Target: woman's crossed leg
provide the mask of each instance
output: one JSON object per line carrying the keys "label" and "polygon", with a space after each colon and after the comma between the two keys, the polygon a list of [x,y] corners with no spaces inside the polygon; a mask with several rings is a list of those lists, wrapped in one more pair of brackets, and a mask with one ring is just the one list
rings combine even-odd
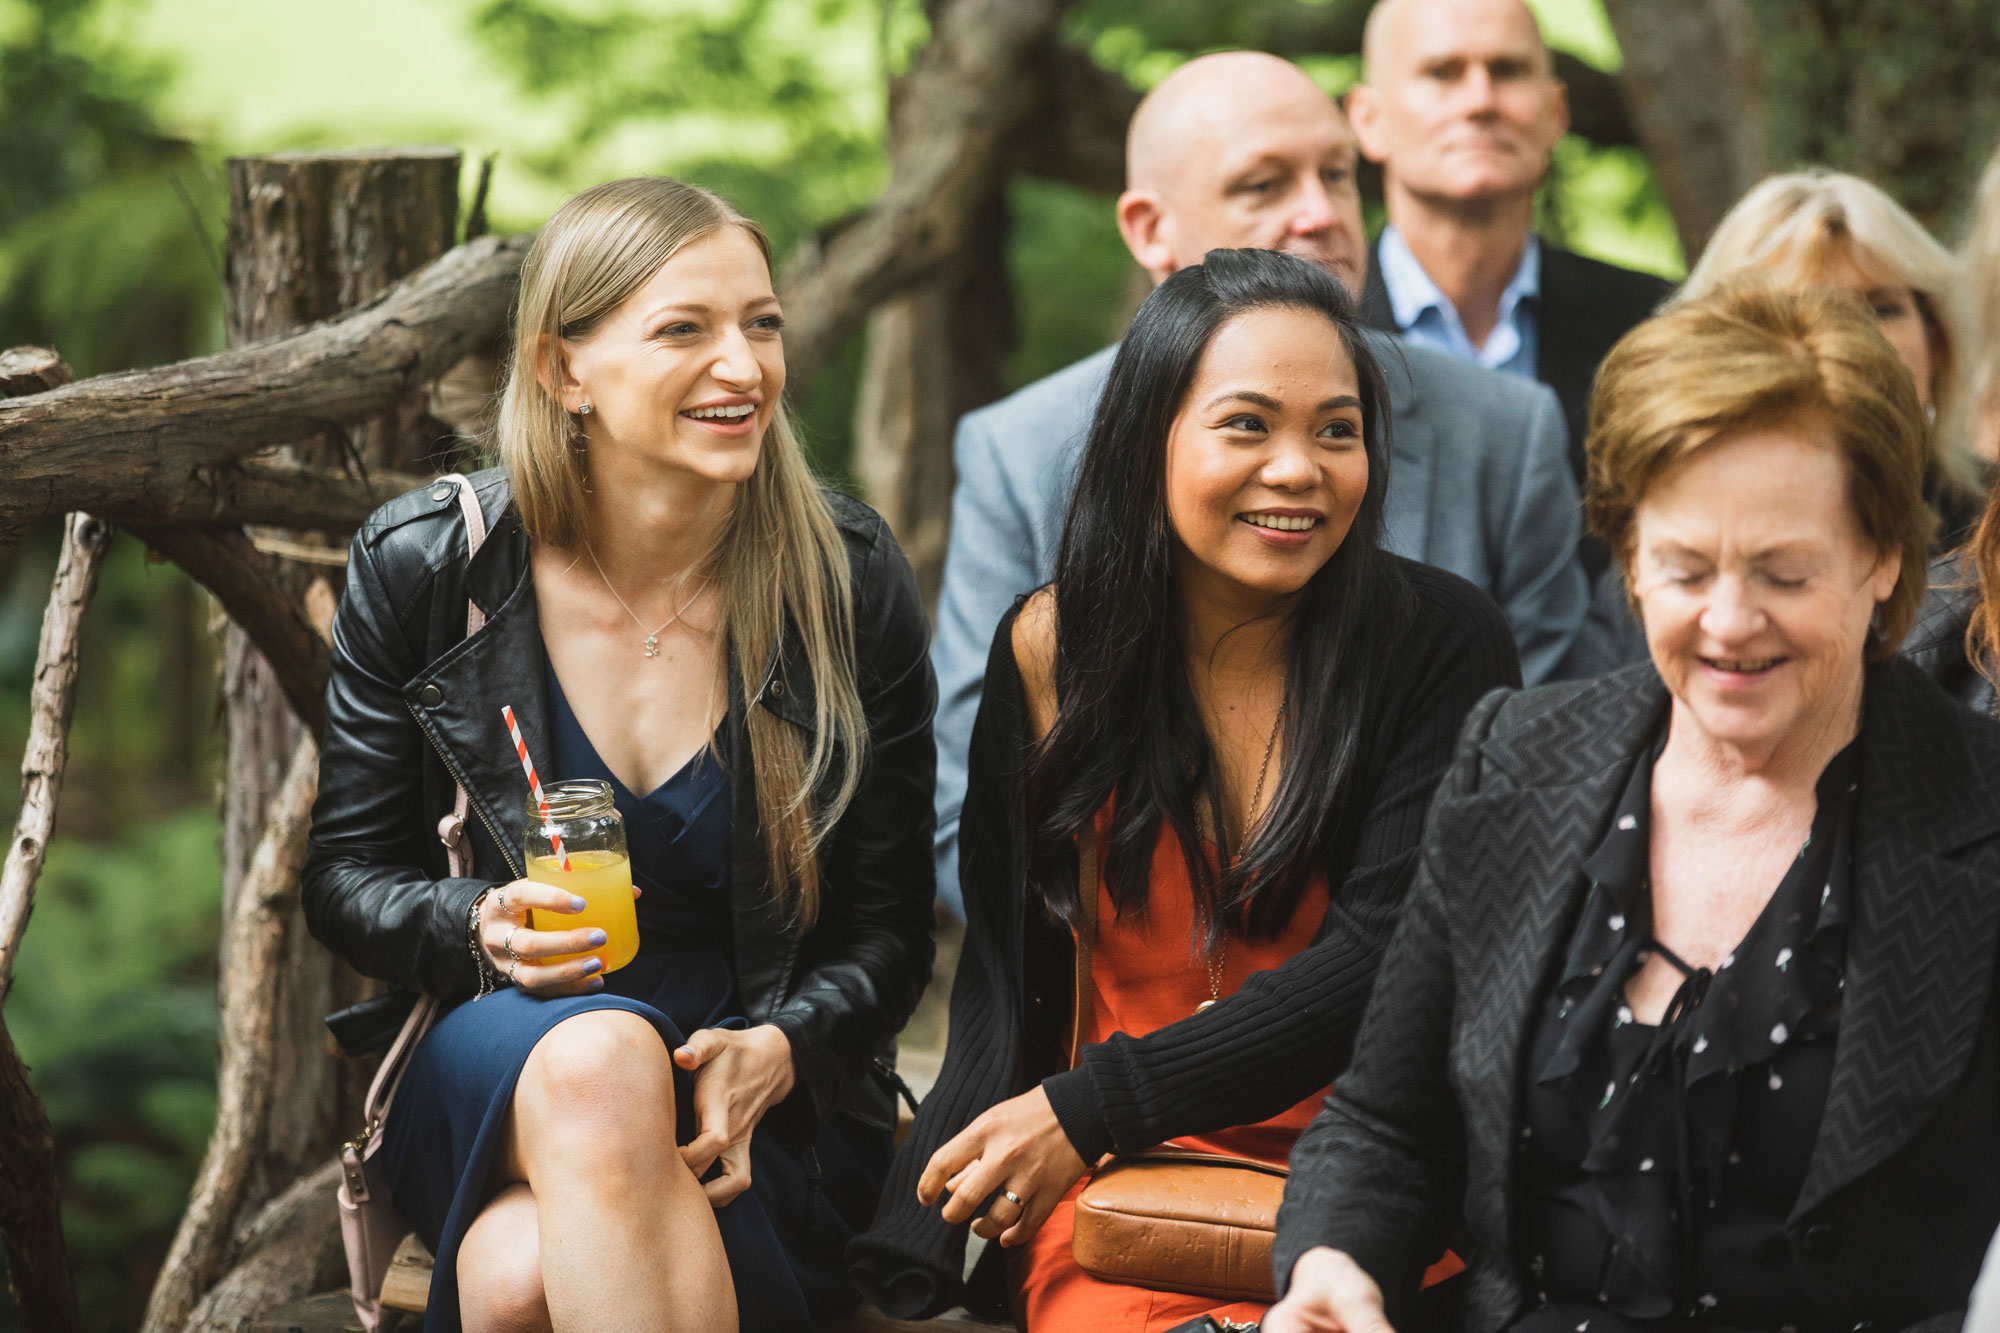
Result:
{"label": "woman's crossed leg", "polygon": [[509,1333],[560,1329],[623,1330],[735,1330],[736,1300],[713,1209],[676,1147],[673,1067],[667,1047],[650,1022],[627,1010],[590,1010],[556,1024],[534,1047],[517,1082],[504,1142],[494,1168],[499,1189],[465,1233],[456,1261],[462,1322],[468,1333]]}

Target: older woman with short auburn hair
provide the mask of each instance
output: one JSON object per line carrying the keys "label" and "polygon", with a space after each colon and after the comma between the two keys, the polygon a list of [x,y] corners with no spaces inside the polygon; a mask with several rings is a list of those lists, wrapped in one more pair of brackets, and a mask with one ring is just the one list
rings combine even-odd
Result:
{"label": "older woman with short auburn hair", "polygon": [[1351,1066],[1294,1153],[1274,1258],[1281,1292],[1264,1330],[1375,1333],[1407,1311],[1423,1267],[1460,1218],[1470,1232],[1464,1326],[1475,1333],[1620,1333],[1694,1325],[1848,1333],[1857,1328],[1956,1328],[2000,1212],[2000,894],[2000,723],[1967,715],[1895,651],[1923,593],[1925,420],[1910,378],[1863,308],[1839,292],[1734,286],[1675,307],[1626,336],[1599,371],[1590,436],[1590,523],[1621,559],[1652,659],[1600,680],[1490,695],[1469,718],[1454,765],[1433,803],[1409,911],[1385,959]]}

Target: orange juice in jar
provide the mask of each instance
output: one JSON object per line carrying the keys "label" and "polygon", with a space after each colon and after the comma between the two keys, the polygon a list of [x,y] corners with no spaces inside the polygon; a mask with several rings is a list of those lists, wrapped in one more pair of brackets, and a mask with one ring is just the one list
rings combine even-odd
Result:
{"label": "orange juice in jar", "polygon": [[[601,957],[605,974],[628,964],[637,953],[638,939],[630,863],[622,820],[615,807],[609,783],[595,779],[551,783],[546,789],[549,816],[545,824],[540,808],[530,798],[524,835],[528,879],[563,889],[585,900],[585,909],[577,914],[546,912],[530,921],[533,928],[549,932],[596,927],[605,931],[608,942],[599,949],[542,958],[538,963],[551,965],[589,956]],[[559,839],[570,868],[564,870],[550,834]]]}

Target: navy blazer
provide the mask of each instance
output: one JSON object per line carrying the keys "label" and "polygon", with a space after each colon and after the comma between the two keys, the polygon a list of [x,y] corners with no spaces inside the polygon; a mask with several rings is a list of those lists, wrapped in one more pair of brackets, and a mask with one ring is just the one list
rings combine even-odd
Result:
{"label": "navy blazer", "polygon": [[[1585,481],[1584,449],[1591,392],[1596,370],[1613,345],[1630,329],[1652,315],[1675,287],[1659,277],[1595,260],[1542,241],[1540,291],[1536,307],[1536,380],[1550,387],[1559,399],[1565,424],[1568,459],[1580,491]],[[1371,248],[1367,283],[1359,305],[1366,322],[1389,332],[1398,332],[1381,274],[1379,240]]]}

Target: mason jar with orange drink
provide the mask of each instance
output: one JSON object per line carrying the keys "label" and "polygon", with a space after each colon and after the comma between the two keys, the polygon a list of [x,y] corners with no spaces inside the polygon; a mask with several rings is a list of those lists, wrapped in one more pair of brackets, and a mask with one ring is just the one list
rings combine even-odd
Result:
{"label": "mason jar with orange drink", "polygon": [[539,926],[530,918],[530,929],[602,928],[607,938],[601,949],[538,958],[543,965],[557,965],[584,957],[601,957],[603,974],[628,964],[638,952],[638,937],[630,861],[622,819],[616,809],[610,784],[597,779],[553,782],[546,787],[547,819],[532,795],[528,798],[524,842],[528,880],[559,888],[585,901],[582,913],[566,914]]}

